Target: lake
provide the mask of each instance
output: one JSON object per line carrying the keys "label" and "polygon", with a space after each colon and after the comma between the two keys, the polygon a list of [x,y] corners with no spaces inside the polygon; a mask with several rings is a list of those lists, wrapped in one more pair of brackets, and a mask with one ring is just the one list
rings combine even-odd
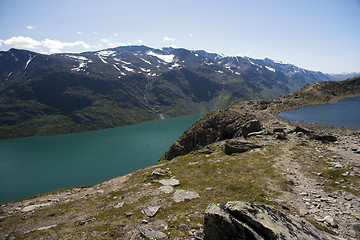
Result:
{"label": "lake", "polygon": [[84,185],[93,185],[115,177],[129,173],[148,166],[154,165],[170,147],[201,115],[190,115],[181,117],[146,122],[141,124],[81,133],[51,136],[31,137],[12,139],[0,140],[0,202],[22,199],[38,193],[43,193],[62,188]]}
{"label": "lake", "polygon": [[330,125],[350,127],[353,128],[360,129],[360,97],[354,97],[350,98],[346,98],[337,102],[333,104],[328,104],[316,105],[308,106],[297,109],[279,113],[279,116],[286,118],[284,119],[316,123]]}

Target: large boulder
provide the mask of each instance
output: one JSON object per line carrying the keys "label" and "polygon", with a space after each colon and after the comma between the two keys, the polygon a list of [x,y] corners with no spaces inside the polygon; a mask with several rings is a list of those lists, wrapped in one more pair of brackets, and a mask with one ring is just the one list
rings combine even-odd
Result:
{"label": "large boulder", "polygon": [[256,120],[253,120],[246,122],[242,127],[241,129],[243,137],[247,138],[246,137],[251,133],[254,132],[258,132],[262,130],[262,127],[260,121]]}
{"label": "large boulder", "polygon": [[325,135],[311,134],[310,137],[310,139],[312,139],[324,142],[336,142],[338,140],[337,137],[330,135]]}
{"label": "large boulder", "polygon": [[260,148],[261,146],[256,144],[250,143],[252,142],[247,142],[236,139],[232,139],[230,140],[226,140],[222,148],[225,154],[229,155],[235,153],[240,153],[245,152],[251,149],[256,148]]}
{"label": "large boulder", "polygon": [[269,206],[251,203],[239,202],[229,202],[225,204],[210,204],[205,211],[205,218],[204,227],[205,239],[210,240],[231,240],[235,239],[239,240],[244,239],[253,240],[274,239],[310,239],[324,240],[335,239],[342,239],[328,234],[317,229],[306,220],[284,213]]}

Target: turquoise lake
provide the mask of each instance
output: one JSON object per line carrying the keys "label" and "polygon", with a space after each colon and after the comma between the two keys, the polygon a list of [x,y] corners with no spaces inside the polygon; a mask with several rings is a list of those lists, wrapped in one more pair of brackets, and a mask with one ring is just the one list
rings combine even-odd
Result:
{"label": "turquoise lake", "polygon": [[50,136],[34,137],[0,140],[0,202],[22,199],[38,193],[43,193],[63,188],[84,185],[93,185],[112,178],[123,175],[148,166],[154,165],[169,148],[201,115],[191,115],[182,117],[146,122],[141,124],[81,133]]}
{"label": "turquoise lake", "polygon": [[316,123],[329,125],[342,126],[360,129],[360,97],[354,97],[352,98],[347,98],[339,101],[333,104],[314,105],[280,113],[279,112],[279,116],[283,117],[289,120],[293,120],[300,121]]}

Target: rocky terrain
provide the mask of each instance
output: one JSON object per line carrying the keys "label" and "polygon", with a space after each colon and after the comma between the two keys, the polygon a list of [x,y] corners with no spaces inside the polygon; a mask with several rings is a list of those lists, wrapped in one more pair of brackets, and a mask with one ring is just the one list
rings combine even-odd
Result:
{"label": "rocky terrain", "polygon": [[[299,92],[283,96],[278,99],[240,102],[225,110],[211,112],[198,121],[171,147],[158,164],[90,187],[80,187],[61,190],[15,202],[3,203],[0,207],[0,239],[220,239],[215,236],[247,236],[251,239],[353,239],[360,239],[360,199],[359,195],[360,171],[360,130],[285,120],[276,114],[280,111],[306,105],[333,102],[345,97],[360,95],[360,77],[340,82],[326,82],[308,85]],[[232,235],[224,235],[230,229],[235,230]]]}

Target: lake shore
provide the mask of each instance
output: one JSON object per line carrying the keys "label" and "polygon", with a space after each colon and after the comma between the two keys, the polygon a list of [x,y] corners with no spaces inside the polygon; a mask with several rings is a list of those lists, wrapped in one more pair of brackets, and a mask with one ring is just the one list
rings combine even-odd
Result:
{"label": "lake shore", "polygon": [[[189,239],[202,235],[205,209],[211,203],[222,203],[233,200],[265,203],[287,213],[296,215],[309,220],[318,228],[347,239],[355,239],[360,237],[357,227],[360,216],[357,210],[359,205],[360,167],[358,161],[360,154],[360,130],[343,127],[331,126],[292,121],[276,116],[280,110],[321,102],[325,103],[339,98],[340,94],[333,96],[322,94],[317,101],[313,91],[317,89],[313,86],[312,90],[284,96],[278,99],[241,102],[226,110],[209,113],[197,122],[175,143],[173,148],[186,150],[169,160],[164,160],[157,164],[91,187],[70,189],[16,202],[10,202],[0,206],[0,216],[2,220],[1,233],[5,237],[18,236],[25,239],[47,237],[51,239],[72,237],[76,239],[86,238],[110,238],[133,239],[144,237],[141,228],[145,228],[164,233],[170,238]],[[180,144],[192,142],[203,143],[200,139],[208,139],[212,136],[226,137],[221,131],[230,132],[253,118],[261,123],[262,129],[245,138],[240,136],[233,139],[254,143],[262,147],[247,152],[230,155],[223,153],[222,146],[226,143],[226,139],[216,139],[212,142],[204,142],[204,146],[191,144],[195,148],[190,149]],[[156,169],[162,169],[166,174],[160,178],[177,179],[178,183],[173,186],[163,185],[153,176]],[[195,192],[194,198],[178,202],[174,196],[180,191]],[[154,215],[148,216],[145,208],[159,206]],[[332,225],[325,221],[330,218],[334,221]]]}

